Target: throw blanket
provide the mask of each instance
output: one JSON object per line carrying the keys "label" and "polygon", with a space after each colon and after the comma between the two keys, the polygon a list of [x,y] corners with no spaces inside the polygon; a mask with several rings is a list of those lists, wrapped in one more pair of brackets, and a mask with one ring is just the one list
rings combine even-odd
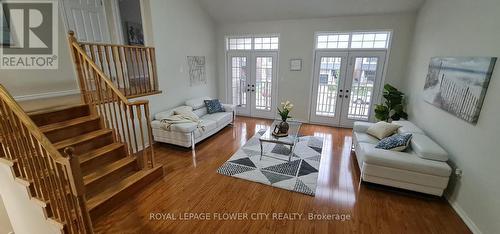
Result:
{"label": "throw blanket", "polygon": [[202,125],[202,121],[198,119],[193,118],[192,116],[180,114],[176,114],[160,120],[160,121],[163,125],[161,127],[165,130],[170,131],[171,127],[173,124],[190,123],[196,123],[197,125],[197,129],[199,129],[203,131],[205,130],[205,126]]}

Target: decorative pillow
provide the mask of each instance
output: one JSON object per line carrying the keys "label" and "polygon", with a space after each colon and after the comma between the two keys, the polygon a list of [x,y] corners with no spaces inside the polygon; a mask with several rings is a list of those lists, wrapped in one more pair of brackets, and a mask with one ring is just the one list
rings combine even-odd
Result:
{"label": "decorative pillow", "polygon": [[400,134],[396,134],[386,138],[382,139],[375,147],[376,148],[394,151],[403,151],[410,145],[410,141],[412,137],[412,133],[404,133]]}
{"label": "decorative pillow", "polygon": [[376,123],[367,129],[366,133],[375,137],[379,139],[382,139],[392,135],[397,131],[400,126],[395,124],[388,123],[383,121],[381,121]]}
{"label": "decorative pillow", "polygon": [[214,99],[212,100],[204,100],[205,104],[206,105],[208,114],[211,114],[219,112],[223,112],[225,111],[220,102],[218,99]]}

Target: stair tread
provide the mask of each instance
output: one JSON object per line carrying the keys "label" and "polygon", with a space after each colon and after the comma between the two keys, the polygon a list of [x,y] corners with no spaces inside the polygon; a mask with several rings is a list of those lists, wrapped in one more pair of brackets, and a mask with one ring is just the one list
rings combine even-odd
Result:
{"label": "stair tread", "polygon": [[87,206],[89,210],[92,210],[105,202],[130,186],[141,180],[143,178],[156,171],[158,167],[147,170],[142,170],[138,171],[124,179],[109,187],[95,196],[91,198],[87,201]]}
{"label": "stair tread", "polygon": [[40,115],[49,113],[54,112],[66,110],[74,108],[83,107],[88,105],[86,104],[79,104],[77,105],[71,105],[59,106],[52,108],[46,108],[46,109],[29,112],[28,113],[29,116]]}
{"label": "stair tread", "polygon": [[86,122],[98,119],[100,117],[96,116],[85,116],[83,117],[77,118],[66,121],[59,122],[42,126],[41,128],[40,126],[41,131],[45,133],[48,132],[56,130]]}
{"label": "stair tread", "polygon": [[105,166],[99,168],[95,171],[83,177],[84,183],[86,185],[87,185],[119,169],[126,166],[131,163],[132,163],[136,160],[135,159],[131,157],[126,157],[119,160]]}
{"label": "stair tread", "polygon": [[63,149],[66,147],[92,139],[109,133],[113,131],[110,129],[99,129],[101,130],[94,131],[84,134],[74,137],[58,142],[54,144],[57,149]]}
{"label": "stair tread", "polygon": [[115,143],[117,142],[110,144],[105,146],[88,152],[79,156],[80,164],[85,163],[93,159],[101,156],[105,154],[121,147],[125,144],[121,143]]}

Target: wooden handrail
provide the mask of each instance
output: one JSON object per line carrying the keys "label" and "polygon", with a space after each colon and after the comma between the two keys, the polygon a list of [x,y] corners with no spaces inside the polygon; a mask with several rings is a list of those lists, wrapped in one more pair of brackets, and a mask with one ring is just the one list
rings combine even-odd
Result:
{"label": "wooden handrail", "polygon": [[155,47],[151,47],[130,45],[122,45],[102,43],[78,42],[74,35],[74,32],[70,31],[68,38],[72,45],[80,47],[85,53],[94,64],[104,75],[108,79],[112,82],[114,86],[128,98],[136,97],[161,93],[159,89],[156,67]]}
{"label": "wooden handrail", "polygon": [[0,84],[0,137],[2,156],[13,162],[16,176],[29,182],[31,186],[31,196],[35,197],[42,201],[51,204],[46,208],[53,217],[52,218],[64,225],[66,231],[70,233],[93,233],[91,220],[86,205],[85,191],[83,185],[83,179],[80,173],[80,165],[73,163],[70,155],[63,156],[40,130],[37,126],[18,104],[4,87]]}
{"label": "wooden handrail", "polygon": [[[96,115],[102,117],[102,125],[113,130],[113,135],[115,140],[127,145],[127,154],[131,157],[137,157],[140,166],[144,169],[149,169],[154,167],[154,156],[152,134],[149,111],[149,100],[139,100],[132,102],[121,91],[104,71],[95,62],[82,47],[82,43],[77,42],[72,31],[69,35],[70,48],[71,49],[79,80],[82,96],[82,100],[91,107],[91,112]],[[149,147],[145,146],[149,142]]]}

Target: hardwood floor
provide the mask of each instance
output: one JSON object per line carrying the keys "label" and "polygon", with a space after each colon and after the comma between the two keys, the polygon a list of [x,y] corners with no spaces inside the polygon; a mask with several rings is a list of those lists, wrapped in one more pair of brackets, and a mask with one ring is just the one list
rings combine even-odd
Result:
{"label": "hardwood floor", "polygon": [[[470,233],[469,229],[444,199],[363,183],[359,185],[359,171],[355,157],[351,150],[351,130],[313,125],[303,125],[300,133],[304,135],[316,135],[324,137],[324,154],[320,166],[316,196],[312,197],[248,181],[225,176],[216,173],[217,168],[221,165],[258,130],[272,124],[269,120],[238,117],[234,127],[227,127],[217,134],[197,145],[197,168],[192,167],[191,150],[166,144],[156,144],[156,161],[164,165],[165,173],[163,180],[153,183],[132,197],[121,206],[94,220],[95,233],[334,233]],[[316,214],[342,214],[351,216],[349,220],[308,220],[309,213]],[[214,219],[214,213],[239,213],[248,214],[248,220],[232,221]],[[212,220],[180,220],[180,216],[188,213],[210,213]],[[302,214],[302,220],[275,220],[272,213],[295,213]],[[164,218],[150,219],[151,214],[159,216],[163,214]],[[260,212],[264,219],[254,220]],[[170,220],[173,216],[178,220]],[[265,220],[265,214],[270,215]]]}

